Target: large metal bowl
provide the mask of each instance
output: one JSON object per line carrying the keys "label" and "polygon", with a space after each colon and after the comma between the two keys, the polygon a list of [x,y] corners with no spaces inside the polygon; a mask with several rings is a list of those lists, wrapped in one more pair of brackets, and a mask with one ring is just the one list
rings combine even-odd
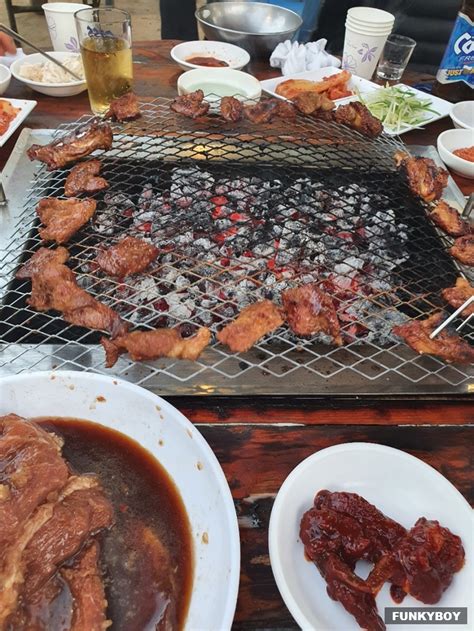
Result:
{"label": "large metal bowl", "polygon": [[277,44],[287,39],[291,39],[302,25],[302,19],[298,14],[285,8],[260,2],[230,1],[208,3],[196,11],[195,15],[207,38],[211,40],[222,41],[240,46],[254,56],[269,56]]}

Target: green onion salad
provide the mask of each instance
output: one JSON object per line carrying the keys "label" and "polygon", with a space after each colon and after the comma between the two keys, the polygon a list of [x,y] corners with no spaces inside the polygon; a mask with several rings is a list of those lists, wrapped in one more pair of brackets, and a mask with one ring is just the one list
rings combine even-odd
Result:
{"label": "green onion salad", "polygon": [[401,131],[407,126],[419,126],[431,118],[430,114],[439,115],[439,112],[431,108],[431,99],[426,99],[418,98],[416,94],[410,90],[395,86],[391,87],[386,87],[358,98],[367,106],[372,115],[381,120],[388,131],[397,132]]}

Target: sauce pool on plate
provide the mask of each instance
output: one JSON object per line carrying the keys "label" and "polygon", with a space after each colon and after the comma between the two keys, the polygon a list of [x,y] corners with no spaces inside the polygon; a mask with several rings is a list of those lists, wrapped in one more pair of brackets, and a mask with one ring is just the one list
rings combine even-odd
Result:
{"label": "sauce pool on plate", "polygon": [[201,66],[206,67],[228,67],[229,65],[227,62],[211,56],[194,56],[186,58],[187,62],[192,64]]}

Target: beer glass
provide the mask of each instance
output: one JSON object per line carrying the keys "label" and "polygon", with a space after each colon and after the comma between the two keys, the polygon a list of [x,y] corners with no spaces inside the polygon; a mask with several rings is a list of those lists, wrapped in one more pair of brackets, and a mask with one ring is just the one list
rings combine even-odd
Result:
{"label": "beer glass", "polygon": [[131,90],[133,77],[132,60],[131,17],[126,11],[113,8],[96,9],[91,7],[79,10],[75,14],[75,18],[81,52],[91,108],[94,114],[101,115],[107,111],[112,100],[121,96]]}

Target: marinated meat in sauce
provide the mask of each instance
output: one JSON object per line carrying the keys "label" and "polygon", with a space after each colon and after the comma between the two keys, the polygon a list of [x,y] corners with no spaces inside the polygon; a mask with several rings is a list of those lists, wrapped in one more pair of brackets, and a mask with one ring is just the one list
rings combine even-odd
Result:
{"label": "marinated meat in sauce", "polygon": [[474,234],[471,234],[460,237],[456,239],[453,245],[449,250],[452,256],[454,257],[462,263],[468,266],[474,266]]}
{"label": "marinated meat in sauce", "polygon": [[39,203],[36,209],[37,214],[45,227],[39,230],[40,237],[46,241],[53,241],[59,244],[65,243],[84,225],[91,219],[95,212],[97,204],[95,200],[87,199],[83,200],[72,198],[66,200],[54,198],[44,198]]}
{"label": "marinated meat in sauce", "polygon": [[264,300],[248,306],[244,308],[236,319],[217,333],[217,339],[222,343],[228,346],[232,352],[246,352],[261,338],[283,324],[283,319],[279,308],[269,300]]}
{"label": "marinated meat in sauce", "polygon": [[432,159],[419,157],[414,158],[405,153],[398,151],[395,155],[396,164],[405,171],[411,191],[417,196],[428,202],[434,201],[440,199],[442,193],[448,182],[448,172],[445,168],[438,167]]}
{"label": "marinated meat in sauce", "polygon": [[229,65],[228,63],[222,60],[212,57],[198,56],[194,56],[196,57],[191,57],[186,59],[187,62],[192,64],[201,66],[206,67],[228,67]]}
{"label": "marinated meat in sauce", "polygon": [[[442,296],[448,303],[456,309],[460,307],[470,298],[474,297],[474,289],[466,279],[459,277],[456,281],[455,286],[442,290]],[[462,317],[466,317],[474,314],[474,301],[461,312]]]}
{"label": "marinated meat in sauce", "polygon": [[193,119],[203,116],[209,111],[209,103],[204,100],[204,95],[203,91],[199,89],[191,93],[179,96],[174,99],[170,105],[170,107],[173,111]]}
{"label": "marinated meat in sauce", "polygon": [[429,216],[436,225],[438,226],[447,234],[454,237],[458,237],[470,234],[473,230],[469,222],[463,219],[458,211],[443,200],[441,200],[431,212]]}
{"label": "marinated meat in sauce", "polygon": [[351,127],[362,134],[371,138],[379,136],[383,130],[383,126],[380,120],[372,115],[365,105],[356,101],[338,107],[334,112],[334,120],[338,123]]}
{"label": "marinated meat in sauce", "polygon": [[282,292],[282,301],[287,321],[290,327],[299,336],[309,336],[321,332],[331,336],[337,345],[342,345],[342,338],[340,332],[340,325],[332,298],[319,289],[316,282]]}
{"label": "marinated meat in sauce", "polygon": [[230,122],[236,122],[240,120],[242,116],[243,109],[243,105],[240,100],[234,97],[230,96],[226,96],[221,99],[220,110],[222,117],[226,120]]}
{"label": "marinated meat in sauce", "polygon": [[113,136],[110,126],[106,123],[95,120],[93,122],[79,128],[75,131],[44,146],[34,144],[28,149],[27,154],[30,160],[38,160],[44,162],[52,170],[66,166],[69,163],[84,157],[99,149],[108,150],[112,148]]}
{"label": "marinated meat in sauce", "polygon": [[99,253],[96,258],[97,263],[101,269],[111,276],[122,278],[144,271],[158,255],[159,249],[153,245],[142,239],[128,236],[124,238],[108,249]]}
{"label": "marinated meat in sauce", "polygon": [[111,101],[106,117],[110,117],[119,122],[123,122],[135,119],[140,116],[139,104],[136,95],[131,91]]}
{"label": "marinated meat in sauce", "polygon": [[[361,628],[371,631],[383,631],[386,626],[378,614],[375,597],[385,582],[392,582],[391,592],[395,602],[401,602],[406,593],[427,604],[436,604],[452,581],[453,575],[462,568],[464,561],[464,550],[460,538],[436,522],[420,518],[409,532],[402,526],[385,515],[359,495],[345,492],[331,492],[324,490],[316,495],[313,507],[304,514],[300,526],[300,535],[307,558],[315,564],[326,581],[328,595],[343,605],[346,610],[354,616]],[[356,562],[361,559],[374,563],[374,567],[367,579],[363,580],[354,573]]]}
{"label": "marinated meat in sauce", "polygon": [[94,194],[108,188],[109,185],[106,179],[98,176],[101,168],[101,161],[97,159],[93,159],[88,161],[77,164],[71,170],[66,179],[65,186],[65,195],[68,197],[73,197],[83,193]]}
{"label": "marinated meat in sauce", "polygon": [[452,362],[462,364],[469,364],[474,362],[474,347],[471,346],[458,335],[450,332],[444,329],[433,339],[430,338],[431,333],[440,325],[444,318],[443,313],[436,313],[431,316],[423,320],[411,320],[404,324],[394,327],[392,330],[394,334],[402,338],[412,349],[421,354],[430,354],[441,358],[448,362]]}
{"label": "marinated meat in sauce", "polygon": [[31,295],[27,302],[34,309],[38,311],[56,310],[62,313],[62,316],[68,323],[109,332],[112,336],[125,333],[128,327],[116,312],[106,305],[98,301],[78,285],[73,271],[65,265],[69,257],[68,250],[62,247],[52,250],[42,247],[16,272],[16,279],[31,279],[32,285]]}

